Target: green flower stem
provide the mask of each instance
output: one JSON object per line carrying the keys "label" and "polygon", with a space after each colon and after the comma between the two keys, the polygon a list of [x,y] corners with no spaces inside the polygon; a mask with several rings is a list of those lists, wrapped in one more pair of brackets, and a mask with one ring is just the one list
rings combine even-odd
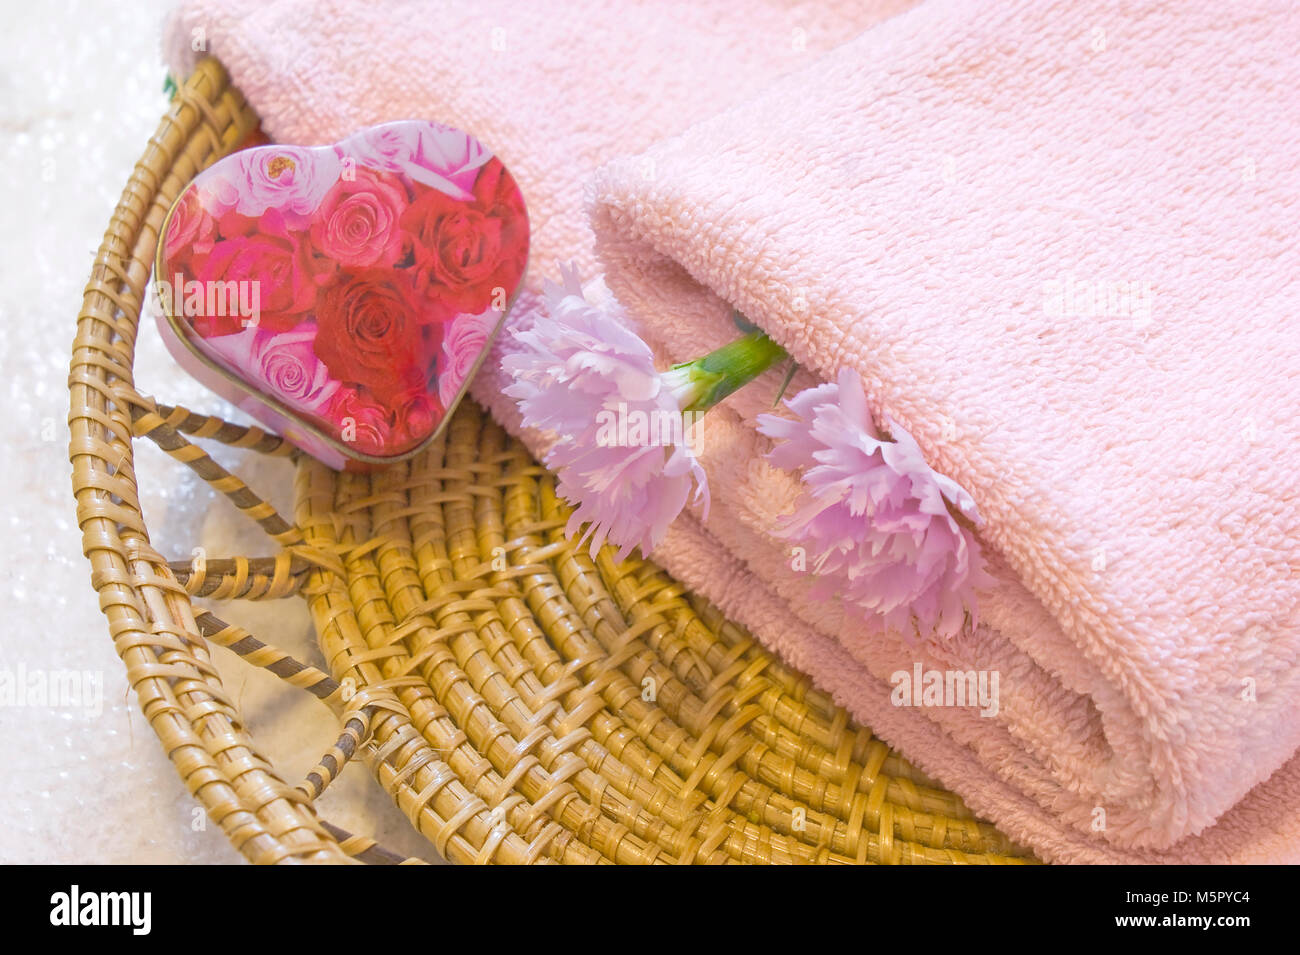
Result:
{"label": "green flower stem", "polygon": [[676,396],[683,412],[705,412],[779,362],[788,357],[786,351],[757,329],[700,358],[673,366],[663,377]]}

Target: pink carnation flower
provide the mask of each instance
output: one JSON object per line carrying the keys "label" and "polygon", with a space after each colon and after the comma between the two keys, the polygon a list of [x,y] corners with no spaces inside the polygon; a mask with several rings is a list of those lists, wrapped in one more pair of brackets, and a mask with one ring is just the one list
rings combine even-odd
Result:
{"label": "pink carnation flower", "polygon": [[882,617],[885,625],[906,632],[937,633],[950,639],[962,630],[968,608],[974,620],[975,590],[990,584],[974,534],[955,517],[958,513],[975,525],[981,523],[973,497],[954,481],[930,468],[914,438],[893,421],[887,421],[889,437],[882,437],[873,424],[860,377],[854,369],[842,369],[837,382],[807,389],[785,403],[796,419],[761,414],[758,430],[779,442],[767,457],[777,467],[803,471],[804,491],[794,510],[774,533],[808,549],[809,569],[821,577],[822,588]]}
{"label": "pink carnation flower", "polygon": [[394,416],[395,444],[399,449],[403,450],[413,447],[431,434],[443,417],[444,411],[437,400],[428,394],[425,388],[421,387],[407,392],[396,399]]}
{"label": "pink carnation flower", "polygon": [[[618,547],[621,561],[638,545],[643,555],[649,555],[692,495],[707,516],[709,499],[706,475],[687,442],[664,441],[664,432],[655,426],[619,428],[619,423],[675,422],[681,434],[682,410],[656,370],[651,349],[612,312],[595,306],[584,297],[575,269],[562,269],[564,284],[546,283],[547,314],[539,316],[532,328],[514,336],[525,349],[503,359],[503,368],[516,379],[504,392],[520,401],[524,425],[556,432],[558,440],[544,460],[558,474],[558,492],[576,506],[565,532],[572,535],[585,523],[593,559],[606,538]],[[623,435],[639,434],[635,440],[620,441]]]}

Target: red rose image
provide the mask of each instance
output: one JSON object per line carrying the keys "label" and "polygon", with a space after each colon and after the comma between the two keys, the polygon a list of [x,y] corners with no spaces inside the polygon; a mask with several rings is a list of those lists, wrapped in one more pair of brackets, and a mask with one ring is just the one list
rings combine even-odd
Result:
{"label": "red rose image", "polygon": [[337,426],[340,439],[355,450],[367,454],[382,456],[392,452],[389,446],[391,432],[390,413],[357,388],[344,388],[337,393],[327,415]]}
{"label": "red rose image", "polygon": [[401,217],[401,228],[408,234],[419,291],[443,304],[449,313],[480,314],[495,304],[494,289],[513,290],[522,275],[526,263],[528,226],[521,195],[499,160],[494,158],[481,168],[473,186],[473,201],[466,202],[432,188],[410,205]]}
{"label": "red rose image", "polygon": [[[218,220],[218,232],[220,237],[224,239],[251,236],[263,231],[263,225],[259,218],[241,215],[229,209]],[[287,230],[283,228],[283,218],[272,218],[268,221],[269,231],[273,234],[288,238]]]}
{"label": "red rose image", "polygon": [[315,310],[319,330],[314,346],[317,355],[338,381],[361,384],[378,400],[393,409],[397,396],[417,387],[426,387],[441,338],[440,326],[425,327],[419,320],[421,304],[404,273],[379,269],[341,271],[334,282],[321,291]]}
{"label": "red rose image", "polygon": [[[181,312],[201,336],[212,337],[236,334],[254,326],[281,333],[295,328],[314,303],[323,276],[306,243],[286,226],[279,214],[271,210],[259,221],[228,212],[217,221],[217,231],[221,238],[202,247],[194,247],[185,288],[176,293]],[[237,292],[239,308],[231,307]]]}
{"label": "red rose image", "polygon": [[216,226],[211,216],[202,206],[197,191],[187,190],[181,197],[172,213],[164,243],[164,253],[167,261],[174,262],[182,256],[202,256],[210,253],[215,237]]}
{"label": "red rose image", "polygon": [[396,399],[394,445],[388,453],[400,453],[414,447],[429,436],[441,421],[445,413],[437,397],[429,393],[425,385],[405,393]]}
{"label": "red rose image", "polygon": [[196,330],[205,337],[236,334],[253,324],[274,331],[287,331],[295,327],[314,300],[316,292],[315,278],[304,251],[289,239],[267,234],[235,237],[216,242],[208,254],[195,260],[194,269],[201,295],[211,296],[212,290],[234,285],[255,307],[249,315],[228,306],[215,309],[205,306],[198,308],[190,303],[188,288],[185,312]]}

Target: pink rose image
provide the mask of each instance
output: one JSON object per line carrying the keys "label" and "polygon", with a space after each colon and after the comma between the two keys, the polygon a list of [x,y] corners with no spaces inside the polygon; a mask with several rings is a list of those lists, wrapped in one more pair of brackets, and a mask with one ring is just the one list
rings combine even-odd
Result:
{"label": "pink rose image", "polygon": [[239,333],[206,340],[207,347],[227,363],[229,367],[254,384],[264,386],[268,392],[295,410],[322,417],[341,385],[331,377],[327,368],[316,356],[312,347],[317,332],[315,324],[307,320],[287,332],[278,333],[261,328],[249,328]]}
{"label": "pink rose image", "polygon": [[454,128],[435,123],[400,122],[375,127],[340,145],[339,151],[354,158],[357,166],[404,174],[412,180],[462,200],[470,200],[479,169],[493,157],[474,137]]}
{"label": "pink rose image", "polygon": [[353,180],[342,179],[326,194],[312,220],[311,239],[316,252],[343,267],[391,266],[401,257],[403,243],[398,224],[402,212],[408,204],[405,188],[391,177],[358,169]]}
{"label": "pink rose image", "polygon": [[238,184],[226,175],[224,170],[216,170],[213,174],[203,175],[201,188],[197,189],[199,200],[204,209],[212,215],[219,217],[234,209],[240,200],[240,189]]}
{"label": "pink rose image", "polygon": [[344,444],[362,453],[377,455],[389,453],[388,444],[392,429],[387,411],[377,403],[362,388],[346,387],[338,391],[327,413],[328,418]]}
{"label": "pink rose image", "polygon": [[203,207],[197,191],[189,190],[184,193],[171,214],[167,234],[164,241],[164,256],[170,261],[181,255],[190,256],[202,256],[211,251],[215,237],[215,224],[211,215]]}
{"label": "pink rose image", "polygon": [[242,216],[258,217],[270,207],[286,213],[308,216],[315,211],[326,194],[340,179],[341,163],[337,154],[329,148],[310,149],[278,145],[258,148],[235,154],[237,162],[234,183],[238,190],[238,198],[233,209]]}
{"label": "pink rose image", "polygon": [[478,315],[461,315],[456,317],[445,334],[438,371],[438,395],[443,408],[449,408],[487,347],[502,317],[502,313],[496,310],[489,310]]}

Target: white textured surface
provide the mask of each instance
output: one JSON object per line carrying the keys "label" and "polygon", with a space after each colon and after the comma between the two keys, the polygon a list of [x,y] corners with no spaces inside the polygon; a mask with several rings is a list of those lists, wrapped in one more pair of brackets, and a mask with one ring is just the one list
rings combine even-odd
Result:
{"label": "white textured surface", "polygon": [[[0,708],[0,736],[8,746],[0,777],[0,862],[229,863],[241,860],[217,826],[202,816],[138,709],[92,590],[76,524],[67,456],[67,372],[75,320],[93,256],[129,173],[166,107],[157,38],[168,0],[72,3],[0,2],[0,162],[4,228],[0,233],[0,378],[6,390],[0,430],[9,457],[0,471],[3,572],[0,611],[8,625],[0,639],[0,677],[60,670],[87,671],[102,685],[102,709],[24,697]],[[146,443],[136,445],[142,504],[155,547],[168,556],[185,557],[199,544],[211,555],[273,553],[273,543],[189,472]],[[318,702],[216,649],[217,664],[254,737],[292,786],[331,744],[337,724]],[[362,764],[353,764],[320,802],[324,817],[352,831],[371,834],[396,851],[434,859],[432,847],[414,832]],[[320,664],[305,604],[293,598],[272,603],[224,605],[217,613],[305,660]],[[195,409],[235,418],[239,415],[175,369],[150,323],[140,335],[136,380],[141,390]],[[292,472],[286,464],[226,453],[216,456],[289,514]]]}

